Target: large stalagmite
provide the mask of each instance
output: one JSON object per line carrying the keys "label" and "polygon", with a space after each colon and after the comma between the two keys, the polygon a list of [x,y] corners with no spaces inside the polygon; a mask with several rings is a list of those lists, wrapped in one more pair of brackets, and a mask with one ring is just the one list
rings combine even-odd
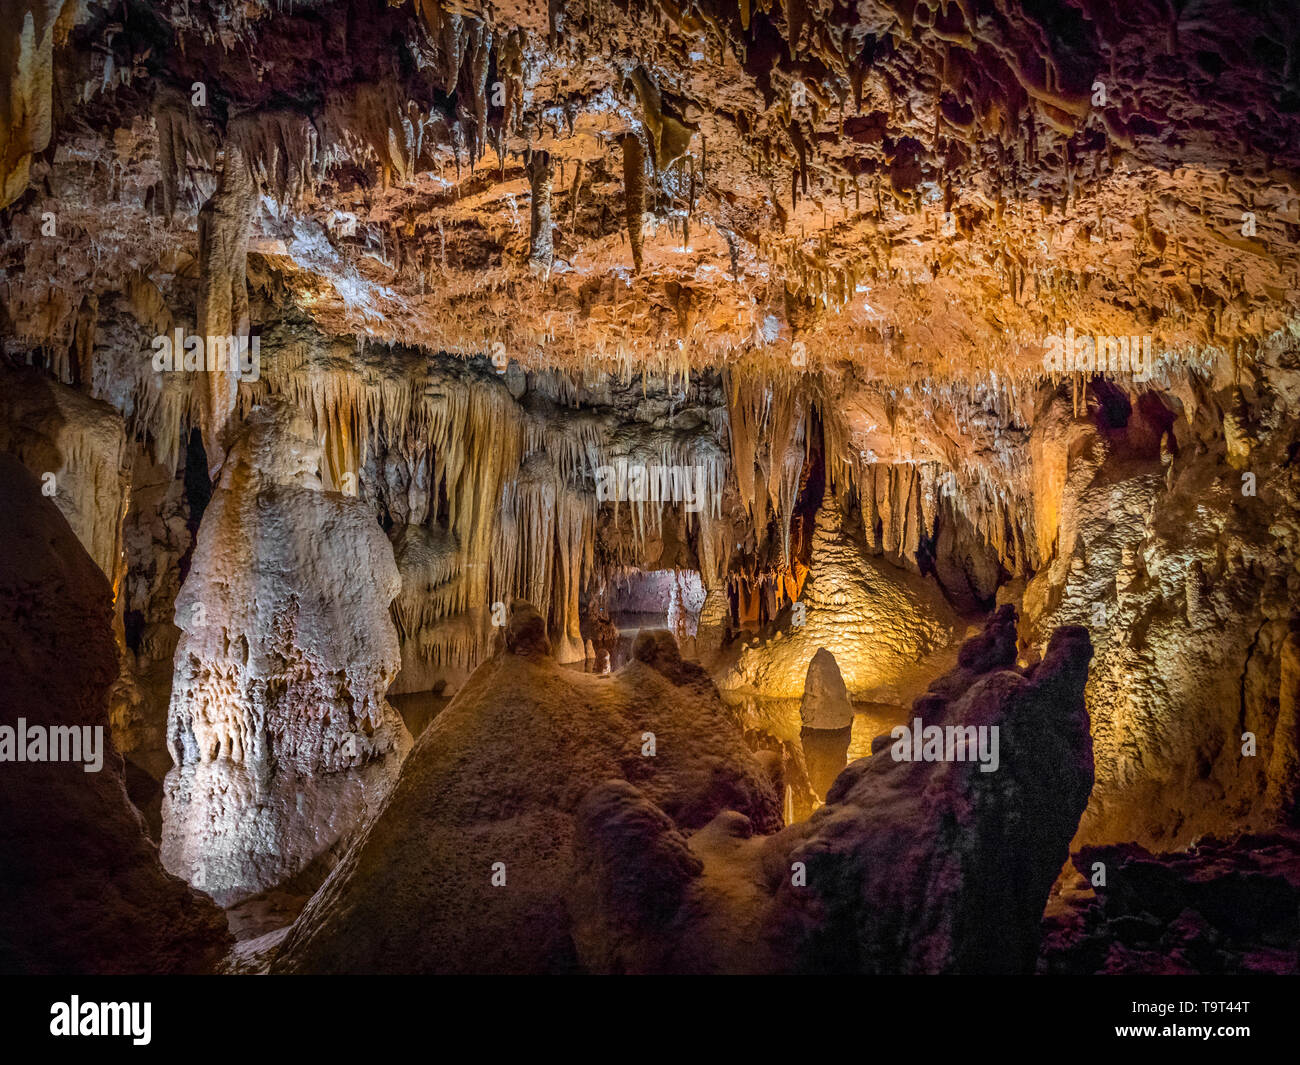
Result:
{"label": "large stalagmite", "polygon": [[808,891],[795,889],[788,878],[781,883],[775,915],[790,968],[803,971],[852,970],[871,973],[1022,973],[1034,970],[1042,912],[1094,784],[1092,746],[1083,692],[1092,651],[1086,631],[1075,626],[1054,632],[1042,662],[1022,672],[1015,669],[1015,614],[1004,607],[981,635],[963,645],[957,668],[934,682],[913,707],[913,718],[946,731],[956,727],[979,739],[981,753],[996,750],[996,769],[992,760],[903,761],[895,758],[898,739],[888,734],[874,740],[871,757],[854,763],[835,783],[823,808],[787,833],[800,841],[786,851],[789,860],[806,862]]}
{"label": "large stalagmite", "polygon": [[1042,663],[1022,673],[1014,668],[1016,614],[1008,606],[993,618],[985,632],[963,645],[957,668],[936,681],[912,710],[928,726],[998,730],[998,768],[987,773],[976,760],[895,761],[890,734],[876,739],[871,757],[858,760],[838,777],[824,806],[809,819],[768,837],[736,811],[727,811],[692,836],[682,833],[650,798],[621,782],[607,783],[587,794],[580,809],[572,908],[580,961],[596,972],[839,972],[894,973],[1030,972],[1034,968],[1043,909],[1092,786],[1092,754],[1083,691],[1091,648],[1082,628],[1058,630]]}
{"label": "large stalagmite", "polygon": [[162,852],[166,866],[224,903],[240,899],[301,872],[351,833],[382,801],[412,740],[384,694],[399,666],[399,651],[388,607],[400,588],[391,548],[369,510],[357,500],[322,491],[316,473],[321,454],[306,421],[283,407],[254,410],[226,465],[203,520],[190,573],[176,601],[176,621],[181,630],[167,733],[175,765],[166,779]]}
{"label": "large stalagmite", "polygon": [[[1059,860],[1061,834],[1109,856],[1140,878],[1171,861],[1196,885],[1204,866],[1225,884],[1300,820],[1300,55],[1292,4],[1223,0],[1118,5],[1082,0],[719,0],[511,3],[403,0],[0,0],[0,447],[29,469],[108,581],[118,668],[106,701],[126,788],[171,869],[231,906],[235,935],[286,934],[282,968],[526,968],[605,971],[1026,969],[1044,881],[1061,864],[1052,906],[1092,894]],[[1002,767],[893,766],[874,737],[906,719],[916,710],[1005,728]],[[1148,949],[1091,954],[1121,936],[1148,944],[1147,893],[1126,885],[1082,910],[1048,967],[1122,969],[1149,964]],[[1233,929],[1199,899],[1160,938],[1182,968],[1234,964],[1208,945]],[[66,643],[55,592],[12,580],[0,611]],[[68,672],[99,699],[102,631]],[[419,756],[386,698],[398,696],[413,730],[436,717]],[[1085,811],[1080,687],[1096,775]],[[154,895],[115,814],[107,834]],[[241,949],[237,967],[256,967],[276,946]],[[289,911],[327,881],[291,934]],[[1239,941],[1241,966],[1278,965]]]}

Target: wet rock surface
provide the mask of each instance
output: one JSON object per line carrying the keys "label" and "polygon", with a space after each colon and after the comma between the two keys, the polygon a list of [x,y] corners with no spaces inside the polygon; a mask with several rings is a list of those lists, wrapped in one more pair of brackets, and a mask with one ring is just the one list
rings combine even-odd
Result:
{"label": "wet rock surface", "polygon": [[972,652],[967,660],[985,668],[949,696],[944,677],[913,708],[927,725],[998,729],[998,769],[983,773],[987,761],[904,761],[893,758],[894,736],[878,737],[870,758],[857,761],[839,775],[823,807],[806,822],[786,830],[785,855],[806,865],[807,888],[797,887],[784,875],[772,916],[795,970],[886,972],[1029,972],[1035,963],[1042,911],[1092,788],[1092,752],[1083,692],[1091,650],[1086,632],[1076,628],[1057,631],[1042,662],[1024,673],[996,666]]}

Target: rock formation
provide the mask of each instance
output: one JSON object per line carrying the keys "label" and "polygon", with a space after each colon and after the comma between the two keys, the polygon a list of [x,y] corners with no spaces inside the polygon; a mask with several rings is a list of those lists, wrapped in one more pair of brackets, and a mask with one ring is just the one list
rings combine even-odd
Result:
{"label": "rock formation", "polygon": [[[290,938],[286,968],[383,966],[389,950],[337,906],[437,867],[395,818],[365,835],[377,810],[414,809],[456,876],[522,803],[540,878],[533,902],[496,887],[483,907],[450,887],[446,967],[719,971],[1024,968],[1048,847],[1073,812],[1082,779],[1057,747],[969,781],[954,768],[881,768],[872,740],[920,716],[1037,706],[1049,672],[1072,692],[1057,708],[1074,730],[1081,626],[1094,650],[1084,688],[1096,781],[1071,845],[1175,854],[1213,833],[1216,875],[1300,825],[1300,48],[1288,5],[1227,0],[1113,5],[1082,0],[796,2],[348,0],[0,1],[0,447],[32,471],[110,584],[117,667],[106,710],[128,792],[172,868],[228,906],[242,945],[229,970],[259,970],[291,917],[357,838],[370,840]],[[994,892],[952,893],[982,868],[950,827],[976,800],[1015,807],[1000,780],[1035,794],[1054,757],[1063,786],[1000,901],[1016,913],[1003,953],[969,922]],[[609,721],[631,730],[630,707],[716,746],[643,757],[664,773],[638,778]],[[389,694],[416,731],[436,719],[426,774],[452,790],[444,808],[422,790],[384,806],[408,743]],[[495,706],[489,678],[538,681],[515,710],[586,707],[549,737]],[[493,913],[521,928],[535,900],[543,932],[515,963],[497,942],[475,955]],[[856,891],[899,931],[856,925],[846,902],[803,915],[797,901]],[[797,837],[853,885],[789,884]],[[891,897],[868,850],[903,866],[920,853],[946,881],[925,890],[900,873]],[[516,759],[516,733],[548,755],[533,782],[488,759]],[[721,783],[743,781],[731,811],[694,770],[717,755]],[[672,790],[709,796],[707,825],[663,804]],[[1085,929],[1088,942],[1130,934],[1125,911]],[[474,765],[490,799],[461,778]]]}
{"label": "rock formation", "polygon": [[946,650],[957,639],[959,626],[955,613],[934,587],[867,554],[838,506],[829,503],[818,513],[813,534],[808,580],[798,605],[803,607],[803,624],[795,624],[793,611],[787,627],[765,641],[745,647],[719,682],[723,687],[750,690],[764,695],[796,697],[802,692],[806,671],[818,650],[824,648],[833,655],[848,691],[855,697],[900,703],[924,686],[924,679],[933,674],[934,664],[924,661]]}
{"label": "rock formation", "polygon": [[226,464],[203,519],[190,573],[176,601],[176,622],[182,630],[167,728],[174,765],[165,782],[162,853],[166,866],[225,904],[297,875],[347,838],[383,800],[412,741],[384,695],[401,661],[388,607],[400,588],[392,550],[367,508],[358,501],[323,491],[315,474],[321,455],[307,421],[282,407],[255,411]]}
{"label": "rock formation", "polygon": [[816,729],[841,729],[851,726],[853,718],[853,710],[843,678],[833,655],[826,648],[819,648],[809,663],[801,703],[801,719],[805,728]]}
{"label": "rock formation", "polygon": [[1134,840],[1153,846],[1185,845],[1199,834],[1274,827],[1294,803],[1294,777],[1285,767],[1295,746],[1295,676],[1287,652],[1296,622],[1294,548],[1300,544],[1300,488],[1290,459],[1299,381],[1281,372],[1250,463],[1258,478],[1257,489],[1228,463],[1219,396],[1192,393],[1170,410],[1152,398],[1074,419],[1059,395],[1035,424],[1035,453],[1058,473],[1044,477],[1051,512],[1059,512],[1059,541],[1025,591],[1026,643],[1041,646],[1054,626],[1086,624],[1098,649],[1087,687],[1097,755],[1096,797],[1081,826],[1081,838],[1095,843]]}
{"label": "rock formation", "polygon": [[890,973],[1033,972],[1043,910],[1092,786],[1092,757],[1083,691],[1091,650],[1086,632],[1077,628],[1058,631],[1041,663],[1021,673],[1013,667],[1015,616],[1010,610],[999,613],[985,633],[965,645],[960,666],[936,682],[912,709],[928,727],[999,730],[997,769],[987,773],[976,760],[900,761],[891,756],[892,736],[878,737],[871,755],[845,769],[813,817],[763,839],[760,828],[731,809],[694,834],[686,835],[645,795],[623,783],[602,784],[584,798],[575,848],[580,874],[575,876],[574,935],[581,963],[601,972],[765,971]]}
{"label": "rock formation", "polygon": [[1207,836],[1185,851],[1153,854],[1134,844],[1081,848],[1072,858],[1082,885],[1048,913],[1038,971],[1049,974],[1296,974],[1300,969],[1300,842],[1294,831],[1222,840]]}
{"label": "rock formation", "polygon": [[84,547],[108,579],[115,584],[121,580],[122,525],[127,506],[130,463],[122,418],[111,406],[28,370],[0,371],[0,449],[17,456],[41,481],[42,491],[54,500]]}
{"label": "rock formation", "polygon": [[701,669],[681,660],[670,633],[643,634],[634,661],[608,678],[560,668],[551,657],[543,619],[530,606],[515,603],[500,652],[482,666],[421,737],[385,807],[305,910],[274,957],[273,972],[569,972],[583,966],[572,937],[565,898],[575,882],[572,846],[584,797],[604,781],[619,780],[648,797],[677,832],[698,830],[723,810],[741,811],[763,833],[780,827],[778,795]]}
{"label": "rock formation", "polygon": [[[43,496],[40,480],[8,454],[0,454],[0,507],[6,516],[0,535],[0,666],[7,681],[0,689],[0,885],[5,901],[0,921],[0,970],[10,974],[196,973],[212,970],[230,944],[225,917],[211,902],[165,871],[124,788],[123,765],[108,728],[108,689],[119,673],[113,634],[111,587],[51,499]],[[21,730],[25,731],[24,761],[16,760]]]}
{"label": "rock formation", "polygon": [[[1020,674],[1010,653],[969,655],[913,705],[913,713],[927,728],[998,729],[997,769],[985,773],[986,762],[966,761],[895,761],[895,736],[877,738],[870,758],[856,762],[835,782],[824,807],[807,822],[788,831],[800,841],[786,852],[791,860],[806,862],[808,889],[796,888],[785,876],[778,897],[776,918],[788,940],[792,968],[887,973],[1030,972],[1035,965],[1042,912],[1094,783],[1092,749],[1083,694],[1092,649],[1084,629],[1058,629],[1041,663]],[[962,647],[966,653],[979,646],[978,638]],[[990,628],[1008,621],[1001,615]]]}
{"label": "rock formation", "polygon": [[810,661],[800,704],[802,727],[800,738],[810,782],[819,799],[824,799],[840,772],[846,766],[854,719],[854,710],[833,655],[824,648],[819,648]]}

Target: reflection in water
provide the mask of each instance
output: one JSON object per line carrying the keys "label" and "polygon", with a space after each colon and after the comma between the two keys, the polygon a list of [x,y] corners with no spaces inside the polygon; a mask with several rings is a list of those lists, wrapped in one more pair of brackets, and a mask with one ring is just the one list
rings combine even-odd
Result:
{"label": "reflection in water", "polygon": [[893,704],[853,701],[854,719],[851,727],[839,730],[803,730],[799,698],[763,697],[733,690],[721,691],[722,698],[736,713],[746,732],[746,742],[755,750],[783,750],[787,785],[792,788],[791,806],[795,820],[805,819],[822,802],[831,783],[850,762],[870,756],[872,740],[911,720],[908,707]]}
{"label": "reflection in water", "polygon": [[816,729],[804,728],[801,732],[801,742],[810,783],[819,801],[824,802],[828,791],[836,778],[848,763],[848,752],[853,728],[849,726],[841,729]]}
{"label": "reflection in water", "polygon": [[399,713],[412,737],[418,740],[421,734],[428,725],[450,702],[452,698],[428,691],[422,692],[388,695],[388,701]]}

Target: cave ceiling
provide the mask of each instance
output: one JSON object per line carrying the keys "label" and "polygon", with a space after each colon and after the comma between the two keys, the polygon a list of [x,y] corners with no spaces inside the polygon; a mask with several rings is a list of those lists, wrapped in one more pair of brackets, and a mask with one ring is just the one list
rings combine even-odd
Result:
{"label": "cave ceiling", "polygon": [[[1244,355],[1292,317],[1300,291],[1295,247],[1300,228],[1300,35],[1285,5],[1213,2],[844,2],[410,3],[69,3],[5,3],[6,20],[37,30],[7,45],[4,173],[6,334],[27,345],[70,345],[85,301],[129,290],[138,317],[142,290],[184,288],[196,275],[196,215],[230,158],[247,165],[262,191],[251,234],[248,275],[262,318],[292,309],[327,335],[368,337],[467,355],[498,350],[525,366],[714,367],[744,359],[903,386],[947,380],[1030,379],[1043,375],[1044,336],[1064,331],[1153,336],[1160,353],[1216,352],[1235,374]],[[529,239],[533,172],[549,172],[552,242],[540,254]],[[59,240],[44,239],[46,212],[56,215]]]}

